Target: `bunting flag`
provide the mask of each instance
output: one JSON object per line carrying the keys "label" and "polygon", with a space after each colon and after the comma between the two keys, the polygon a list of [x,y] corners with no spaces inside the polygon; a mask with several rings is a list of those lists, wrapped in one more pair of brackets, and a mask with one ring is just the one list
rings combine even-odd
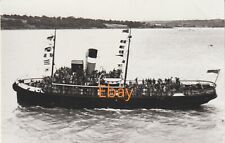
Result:
{"label": "bunting flag", "polygon": [[119,54],[123,54],[125,52],[123,50],[119,50]]}
{"label": "bunting flag", "polygon": [[50,52],[52,48],[53,47],[47,47],[46,46],[45,51]]}
{"label": "bunting flag", "polygon": [[47,40],[51,40],[55,37],[53,35],[48,37],[47,36]]}
{"label": "bunting flag", "polygon": [[208,70],[207,73],[214,73],[218,74],[220,71],[220,69],[216,69],[218,70]]}
{"label": "bunting flag", "polygon": [[[118,55],[115,56],[119,56],[123,58],[124,58],[124,54],[125,55],[124,49],[125,51],[126,46],[126,43],[129,41],[125,40],[120,40],[119,50],[118,53],[119,51]],[[125,60],[124,59],[121,61],[122,62],[117,64],[119,69],[122,71],[123,71],[123,65],[125,62]],[[130,32],[129,29],[125,29],[121,31],[124,33],[129,33]]]}
{"label": "bunting flag", "polygon": [[48,60],[44,60],[44,65],[50,65],[50,59],[46,59]]}
{"label": "bunting flag", "polygon": [[126,43],[126,40],[120,40],[120,43]]}
{"label": "bunting flag", "polygon": [[119,46],[120,49],[124,49],[124,46],[122,45]]}
{"label": "bunting flag", "polygon": [[118,56],[123,57],[123,54],[118,54],[120,55],[115,55]]}
{"label": "bunting flag", "polygon": [[122,64],[118,64],[118,67],[122,67]]}
{"label": "bunting flag", "polygon": [[44,46],[43,61],[44,67],[43,69],[45,73],[45,75],[47,75],[51,74],[53,61],[52,62],[54,55],[54,47],[56,35],[56,30],[54,35],[52,34],[50,34],[50,35],[46,37],[47,41],[48,46],[47,44],[45,48]]}
{"label": "bunting flag", "polygon": [[125,29],[121,32],[128,33],[129,33],[129,29]]}
{"label": "bunting flag", "polygon": [[[48,53],[44,53],[43,57],[46,58],[48,57]],[[49,57],[53,57],[53,53],[49,53]]]}

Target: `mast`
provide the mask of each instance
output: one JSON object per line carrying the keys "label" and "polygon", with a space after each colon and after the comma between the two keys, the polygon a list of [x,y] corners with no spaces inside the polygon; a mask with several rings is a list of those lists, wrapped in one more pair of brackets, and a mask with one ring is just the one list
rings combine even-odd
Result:
{"label": "mast", "polygon": [[125,72],[124,85],[125,87],[127,76],[128,67],[129,57],[130,47],[131,37],[132,39],[131,33],[131,29],[129,29],[128,41],[128,45],[127,58],[126,63]]}
{"label": "mast", "polygon": [[52,64],[51,77],[53,77],[54,70],[55,60],[54,62],[55,58],[55,50],[56,36],[56,28],[55,30],[54,37],[53,41],[54,39],[53,52]]}

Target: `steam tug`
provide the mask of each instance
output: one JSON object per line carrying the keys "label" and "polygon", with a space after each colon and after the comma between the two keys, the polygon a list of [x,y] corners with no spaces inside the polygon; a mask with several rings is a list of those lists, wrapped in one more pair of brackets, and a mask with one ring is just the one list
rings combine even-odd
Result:
{"label": "steam tug", "polygon": [[[121,109],[150,108],[162,108],[171,109],[194,108],[206,103],[217,97],[216,90],[216,81],[214,82],[201,80],[180,80],[179,78],[173,79],[169,78],[164,80],[160,79],[156,80],[154,78],[142,80],[127,80],[127,79],[131,37],[131,29],[126,29],[122,31],[127,35],[125,40],[121,40],[119,48],[119,57],[121,58],[121,62],[118,66],[118,68],[108,73],[104,70],[98,71],[95,69],[98,50],[93,48],[89,49],[88,48],[85,65],[83,60],[71,60],[71,67],[62,67],[54,72],[54,69],[56,30],[54,35],[48,37],[47,39],[51,41],[49,47],[45,48],[44,61],[45,71],[51,71],[51,76],[46,76],[42,78],[38,78],[20,79],[13,83],[13,88],[17,94],[17,101],[20,106],[28,107],[29,106],[39,106],[53,108],[53,107],[74,108],[117,108]],[[213,73],[217,74],[216,80],[218,77],[220,69],[216,70],[208,70],[208,73]]]}

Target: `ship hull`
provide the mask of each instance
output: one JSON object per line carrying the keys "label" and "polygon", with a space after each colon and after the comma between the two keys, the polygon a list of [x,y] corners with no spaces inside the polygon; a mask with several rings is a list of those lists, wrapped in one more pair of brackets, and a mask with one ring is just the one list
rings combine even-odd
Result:
{"label": "ship hull", "polygon": [[174,109],[187,108],[194,108],[206,103],[213,99],[217,97],[216,91],[212,92],[208,94],[199,95],[185,96],[133,96],[130,101],[126,101],[122,99],[118,98],[99,98],[98,95],[94,96],[84,95],[65,95],[50,93],[45,93],[30,91],[23,88],[14,83],[13,86],[14,89],[17,93],[17,101],[19,105],[27,107],[28,106],[39,106],[51,108],[55,107],[72,108],[76,109],[83,108],[109,108],[124,109],[147,108],[145,109],[154,108]]}

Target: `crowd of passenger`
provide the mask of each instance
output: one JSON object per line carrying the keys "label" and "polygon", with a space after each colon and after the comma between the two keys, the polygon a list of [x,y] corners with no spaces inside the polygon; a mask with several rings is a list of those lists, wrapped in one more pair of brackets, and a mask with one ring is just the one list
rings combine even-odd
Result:
{"label": "crowd of passenger", "polygon": [[74,72],[72,72],[71,68],[66,67],[62,67],[58,69],[57,69],[52,77],[48,76],[44,77],[42,81],[34,81],[29,84],[31,86],[43,88],[47,87],[45,86],[51,87],[52,85],[52,83],[69,84],[78,85],[98,85],[99,79],[100,78],[119,78],[122,71],[113,69],[112,71],[107,72],[104,70],[100,71],[96,70],[94,71],[90,74],[86,73],[82,70]]}
{"label": "crowd of passenger", "polygon": [[77,72],[72,72],[71,68],[65,67],[61,67],[60,69],[56,70],[56,71],[53,76],[52,79],[54,83],[70,84],[83,85],[86,79],[85,80],[84,72],[81,70]]}
{"label": "crowd of passenger", "polygon": [[[76,72],[72,72],[71,68],[66,67],[62,67],[58,69],[57,69],[52,77],[47,76],[42,79],[44,80],[38,81],[30,82],[30,86],[38,87],[43,89],[43,91],[49,91],[54,88],[52,83],[66,84],[81,85],[87,85],[96,86],[100,83],[102,83],[103,78],[120,78],[121,72],[121,70],[117,70],[113,69],[113,70],[109,72],[104,71],[99,71],[95,70],[92,74],[85,73],[85,72],[81,70]],[[126,87],[135,89],[134,90],[135,94],[140,94],[161,95],[171,95],[176,92],[182,92],[186,90],[199,89],[200,89],[204,88],[200,85],[202,84],[197,84],[194,86],[188,86],[184,85],[181,83],[179,78],[175,77],[175,78],[171,77],[171,78],[162,79],[158,79],[150,78],[142,80],[141,81],[136,78],[134,81],[128,81],[128,84],[125,85]]]}
{"label": "crowd of passenger", "polygon": [[185,84],[181,83],[180,79],[176,77],[175,78],[171,77],[172,78],[167,78],[163,80],[159,78],[160,79],[155,80],[154,78],[152,79],[146,79],[141,81],[141,82],[142,83],[138,82],[137,78],[135,79],[135,83],[130,82],[128,86],[130,88],[134,88],[136,93],[134,94],[138,95],[142,94],[149,95],[160,95],[171,96],[175,94],[173,93],[184,93],[184,95],[200,94],[202,92],[206,92],[203,90],[208,89],[212,89],[212,87],[208,84],[202,84],[198,83],[192,84]]}
{"label": "crowd of passenger", "polygon": [[165,94],[165,95],[169,94],[173,94],[175,92],[182,90],[182,85],[179,78],[175,77],[176,78],[170,77],[172,78],[167,78],[163,80],[161,78],[157,79],[157,80],[153,78],[154,79],[149,78],[141,81],[141,84],[136,77],[135,82],[136,83],[129,82],[129,83],[128,87],[133,88],[135,88],[135,92],[139,93],[152,94],[158,94],[162,95]]}

